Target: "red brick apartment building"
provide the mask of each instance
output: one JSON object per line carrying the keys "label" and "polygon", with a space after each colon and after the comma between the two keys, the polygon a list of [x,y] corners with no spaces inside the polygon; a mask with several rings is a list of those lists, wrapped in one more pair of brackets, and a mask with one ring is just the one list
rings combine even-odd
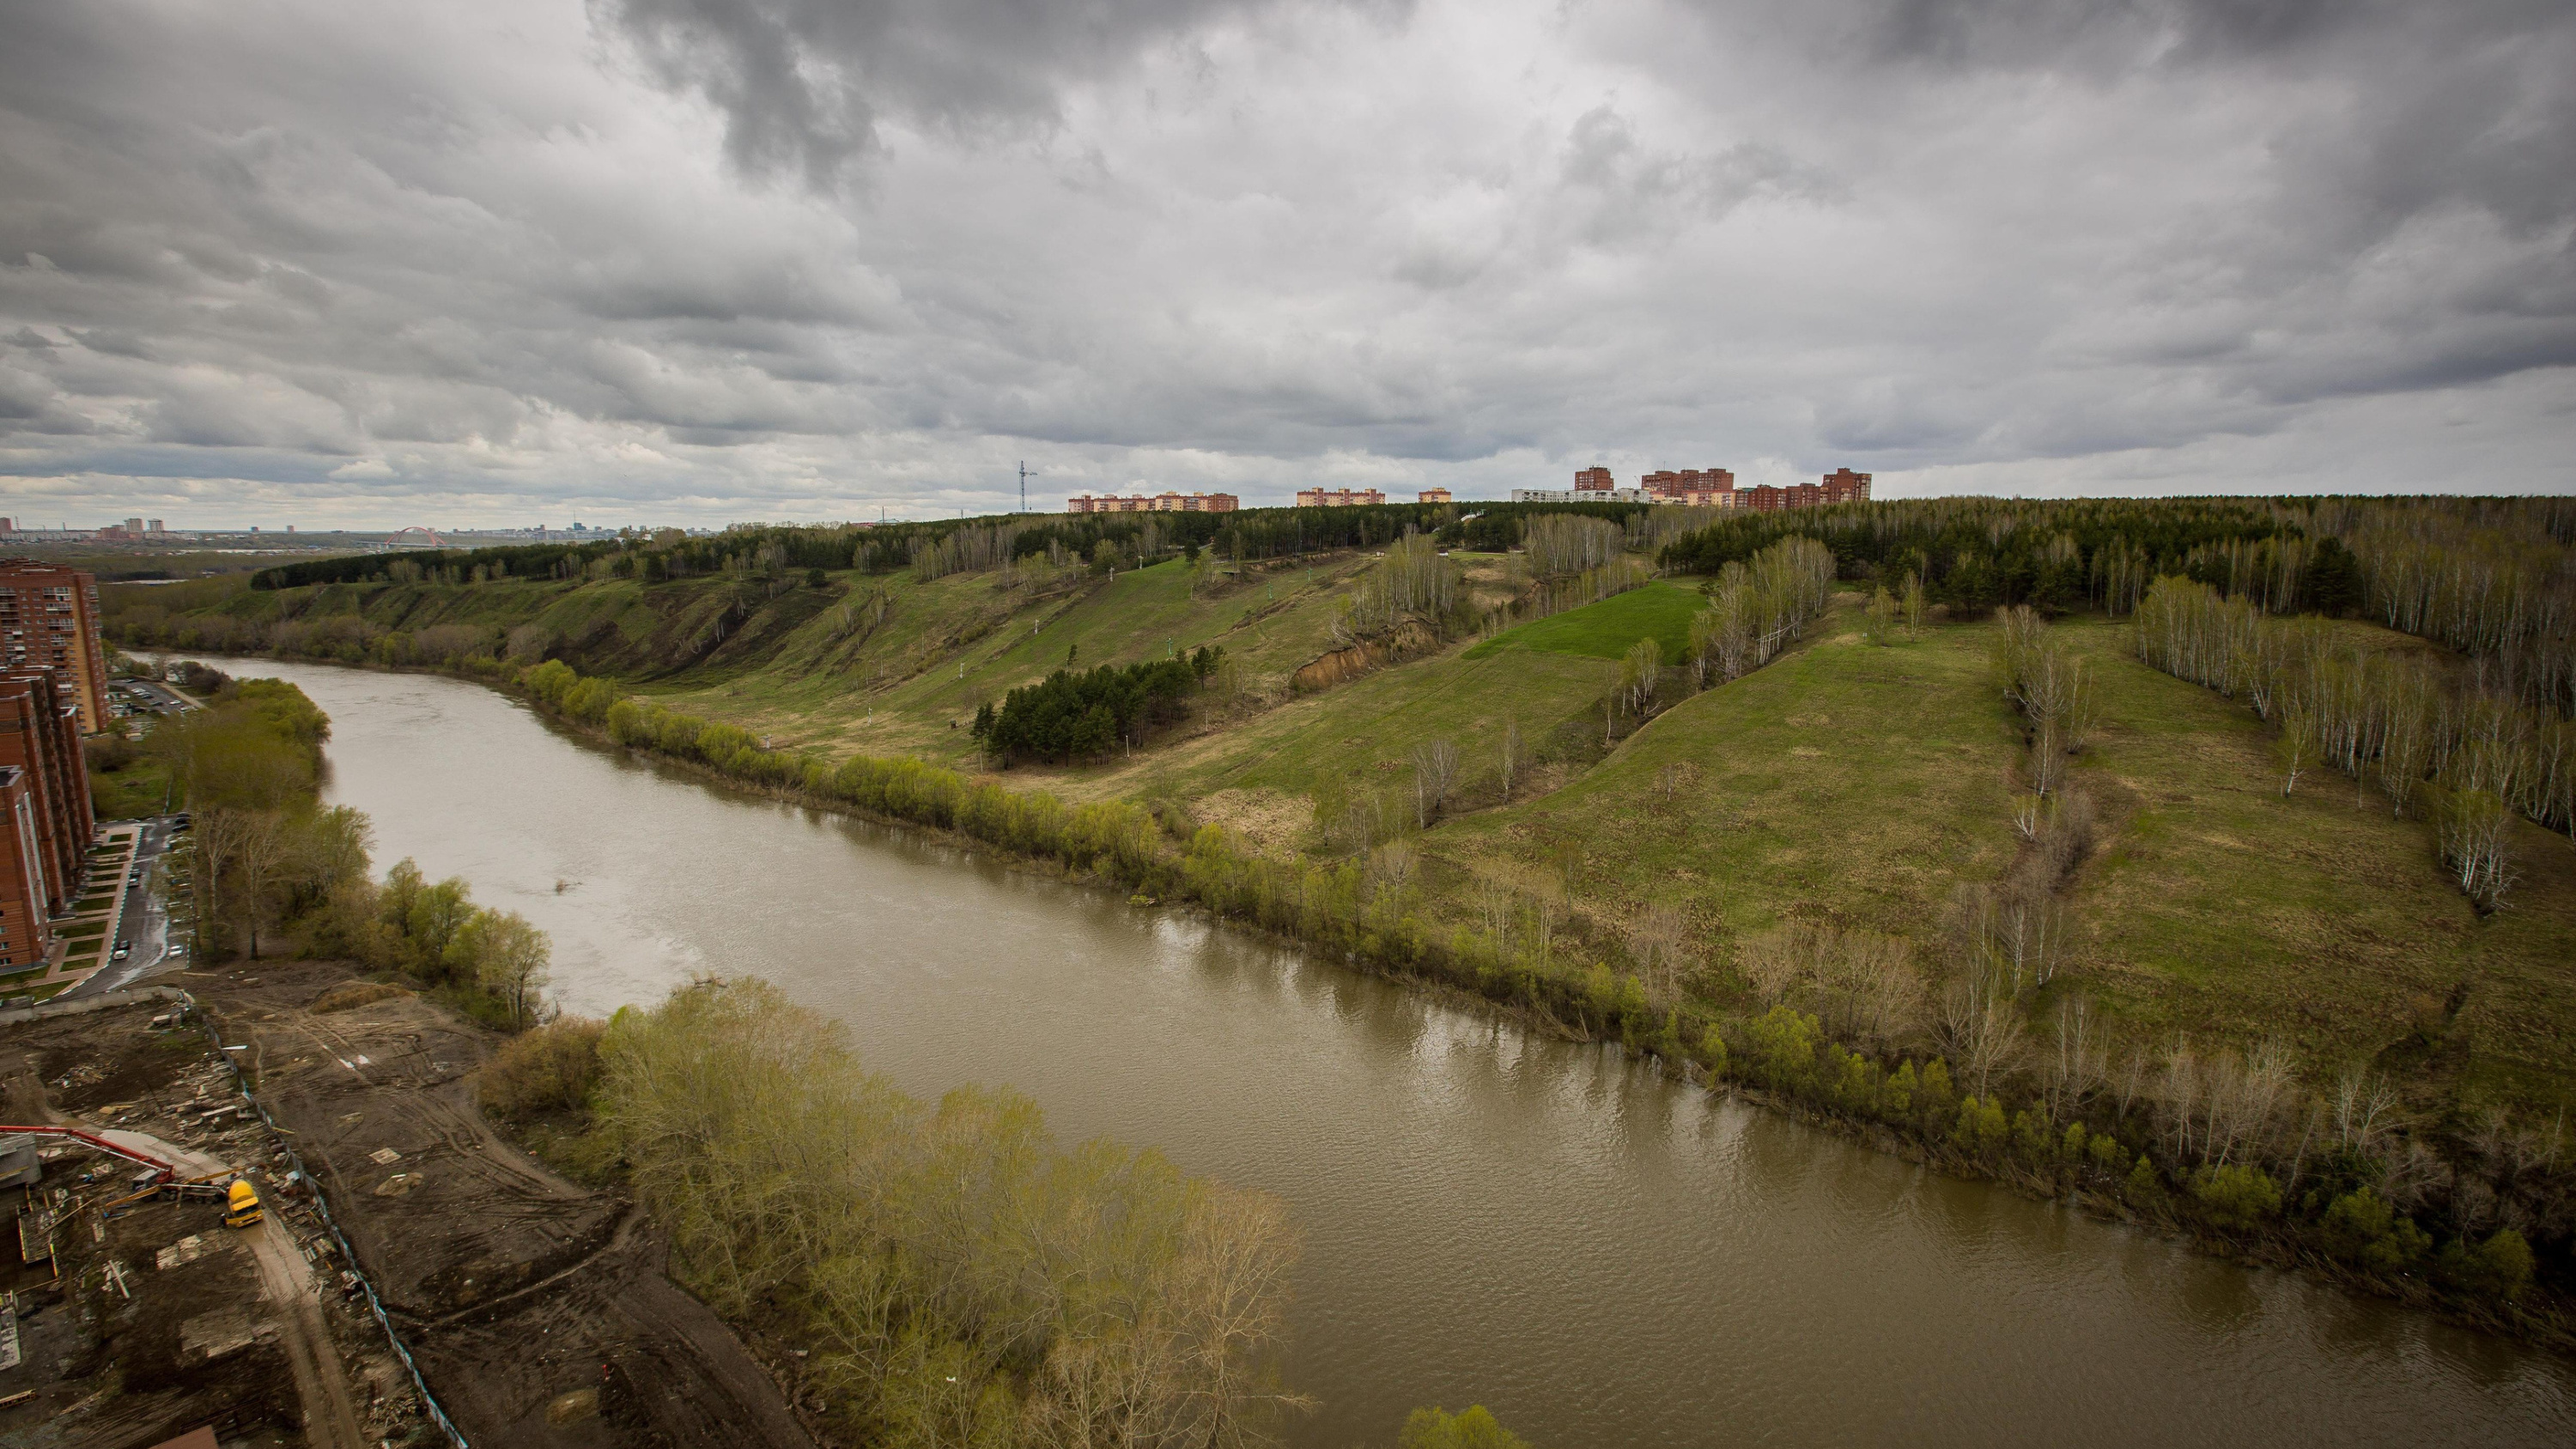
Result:
{"label": "red brick apartment building", "polygon": [[39,670],[0,674],[0,902],[0,970],[20,969],[43,959],[53,944],[48,920],[72,906],[95,827],[80,740],[79,714],[56,672]]}
{"label": "red brick apartment building", "polygon": [[100,634],[100,609],[95,577],[87,572],[26,560],[0,560],[0,671],[55,670],[67,681],[83,734],[104,729],[109,721],[105,657]]}
{"label": "red brick apartment building", "polygon": [[1073,514],[1147,512],[1235,512],[1240,506],[1238,496],[1226,493],[1193,493],[1184,495],[1174,491],[1167,491],[1159,495],[1103,496],[1081,495],[1068,500],[1067,512]]}
{"label": "red brick apartment building", "polygon": [[1575,492],[1615,490],[1615,481],[1609,469],[1599,466],[1578,471],[1575,476]]}
{"label": "red brick apartment building", "polygon": [[1682,497],[1712,493],[1732,493],[1736,487],[1732,471],[1721,468],[1711,468],[1706,470],[1668,470],[1645,474],[1641,479],[1641,487],[1647,492],[1658,497]]}
{"label": "red brick apartment building", "polygon": [[1296,495],[1296,507],[1334,507],[1383,505],[1386,500],[1382,490],[1325,489],[1318,488],[1302,490]]}

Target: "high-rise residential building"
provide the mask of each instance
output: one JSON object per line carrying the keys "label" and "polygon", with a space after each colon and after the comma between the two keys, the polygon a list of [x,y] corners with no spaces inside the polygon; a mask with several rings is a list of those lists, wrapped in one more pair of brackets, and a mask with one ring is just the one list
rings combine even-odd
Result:
{"label": "high-rise residential building", "polygon": [[1646,492],[1660,498],[1709,493],[1731,493],[1736,486],[1732,471],[1722,468],[1712,468],[1704,470],[1689,469],[1661,471],[1645,474],[1640,483]]}
{"label": "high-rise residential building", "polygon": [[1615,490],[1615,480],[1607,466],[1596,466],[1588,469],[1578,471],[1575,476],[1575,491],[1581,492],[1600,491],[1605,492]]}
{"label": "high-rise residential building", "polygon": [[160,534],[165,532],[164,520],[158,519],[149,519],[147,523],[147,531],[152,534]]}
{"label": "high-rise residential building", "polygon": [[1820,488],[1823,503],[1865,502],[1870,500],[1871,474],[1859,473],[1845,467],[1823,476]]}
{"label": "high-rise residential building", "polygon": [[0,972],[20,970],[45,961],[54,944],[51,920],[74,905],[95,825],[79,736],[78,711],[52,670],[0,673]]}
{"label": "high-rise residential building", "polygon": [[1296,496],[1296,505],[1300,507],[1382,506],[1386,500],[1382,490],[1329,489],[1315,488],[1300,491]]}
{"label": "high-rise residential building", "polygon": [[87,572],[28,560],[0,560],[0,674],[39,669],[54,671],[61,679],[65,696],[77,707],[80,731],[91,734],[104,729],[108,723],[106,658],[100,628],[100,610],[95,577]]}

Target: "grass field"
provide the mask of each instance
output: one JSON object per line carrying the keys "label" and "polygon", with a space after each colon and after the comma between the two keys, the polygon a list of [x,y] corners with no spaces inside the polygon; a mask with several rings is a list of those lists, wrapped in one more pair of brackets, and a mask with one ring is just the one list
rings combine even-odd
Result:
{"label": "grass field", "polygon": [[2019,738],[1988,679],[1983,630],[1932,630],[1919,645],[1882,649],[1859,644],[1847,609],[1814,629],[1811,643],[1744,679],[1695,695],[1651,721],[1600,764],[1547,797],[1440,825],[1424,839],[1425,850],[1467,878],[1528,882],[1555,872],[1569,848],[1574,862],[1563,883],[1572,909],[1615,939],[1650,899],[1683,909],[1708,957],[1723,960],[1735,938],[1793,916],[1820,916],[1910,935],[1935,918],[1958,882],[1989,880],[2013,855],[2006,805]]}
{"label": "grass field", "polygon": [[1687,658],[1690,620],[1707,602],[1697,591],[1657,580],[1604,601],[1509,629],[1468,649],[1468,658],[1480,659],[1515,650],[1572,655],[1614,660],[1623,656],[1640,638],[1656,638],[1667,662]]}
{"label": "grass field", "polygon": [[165,801],[178,805],[169,770],[163,762],[140,757],[113,771],[91,771],[90,780],[94,816],[100,821],[141,818],[163,814]]}

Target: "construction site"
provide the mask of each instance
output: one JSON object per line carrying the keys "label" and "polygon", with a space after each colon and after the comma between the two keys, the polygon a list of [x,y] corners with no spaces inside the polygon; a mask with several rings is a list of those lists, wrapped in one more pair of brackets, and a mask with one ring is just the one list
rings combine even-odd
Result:
{"label": "construction site", "polygon": [[0,1088],[6,1088],[0,1179],[16,1202],[18,1256],[0,1260],[0,1445],[102,1449],[187,1445],[811,1446],[784,1393],[733,1332],[664,1275],[661,1237],[623,1197],[572,1183],[498,1135],[475,1105],[474,1074],[501,1038],[401,989],[356,982],[339,963],[271,963],[163,977],[151,990],[0,1014]]}

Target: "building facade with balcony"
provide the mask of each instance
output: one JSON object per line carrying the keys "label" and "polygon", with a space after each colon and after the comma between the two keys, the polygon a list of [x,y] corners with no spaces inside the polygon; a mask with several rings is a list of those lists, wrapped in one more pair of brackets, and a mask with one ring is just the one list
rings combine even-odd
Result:
{"label": "building facade with balcony", "polygon": [[0,560],[0,674],[39,669],[55,671],[62,678],[67,696],[77,708],[81,733],[94,733],[105,728],[109,720],[105,655],[100,629],[100,609],[95,576],[83,571],[27,560]]}

